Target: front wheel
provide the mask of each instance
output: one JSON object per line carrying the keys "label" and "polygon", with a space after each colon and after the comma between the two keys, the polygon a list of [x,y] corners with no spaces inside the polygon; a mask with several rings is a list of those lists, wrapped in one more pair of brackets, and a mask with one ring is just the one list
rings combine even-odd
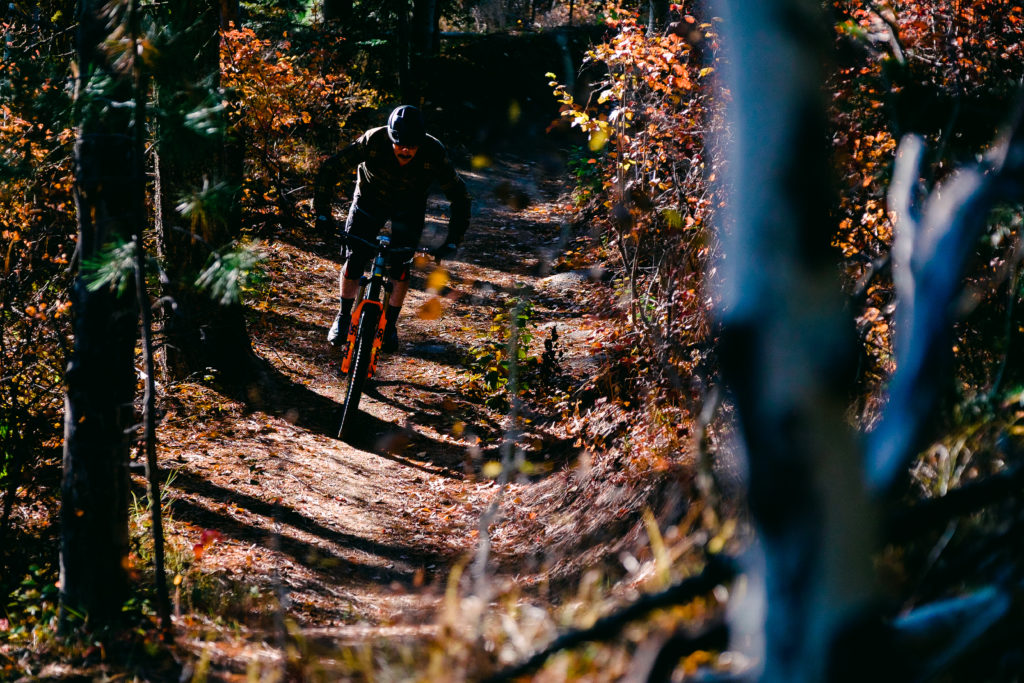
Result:
{"label": "front wheel", "polygon": [[359,402],[367,379],[371,358],[373,345],[380,319],[380,309],[375,306],[363,306],[358,323],[352,360],[349,370],[349,379],[343,411],[342,419],[338,434],[339,438],[345,438],[352,435],[352,426],[356,420]]}

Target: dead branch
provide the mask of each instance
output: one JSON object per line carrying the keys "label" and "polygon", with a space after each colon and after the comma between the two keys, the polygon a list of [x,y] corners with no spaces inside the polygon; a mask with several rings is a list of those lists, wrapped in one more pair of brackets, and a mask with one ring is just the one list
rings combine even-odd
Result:
{"label": "dead branch", "polygon": [[695,635],[685,632],[679,632],[673,635],[663,643],[647,676],[647,683],[668,683],[671,679],[673,673],[681,659],[697,651],[722,651],[728,647],[729,631],[726,622],[717,622],[702,632]]}
{"label": "dead branch", "polygon": [[906,541],[913,538],[921,533],[947,523],[954,518],[971,514],[1015,495],[1024,495],[1024,466],[1017,466],[953,490],[940,498],[928,499],[892,515],[887,526],[887,537],[894,542]]}
{"label": "dead branch", "polygon": [[712,591],[715,587],[732,581],[738,574],[737,564],[729,557],[711,556],[705,569],[698,575],[684,580],[659,593],[646,595],[620,610],[602,618],[589,628],[570,631],[558,637],[548,646],[521,663],[484,679],[486,683],[505,683],[530,674],[541,668],[549,657],[560,651],[574,648],[588,642],[597,642],[609,640],[617,636],[627,624],[642,618],[654,610],[685,604],[697,597]]}

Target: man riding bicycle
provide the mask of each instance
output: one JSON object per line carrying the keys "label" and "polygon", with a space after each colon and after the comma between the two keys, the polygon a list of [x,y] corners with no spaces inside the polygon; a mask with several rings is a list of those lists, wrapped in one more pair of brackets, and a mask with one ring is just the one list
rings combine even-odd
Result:
{"label": "man riding bicycle", "polygon": [[375,237],[387,221],[391,221],[392,260],[390,274],[394,287],[390,295],[382,351],[391,352],[398,348],[396,323],[409,287],[409,266],[424,229],[427,199],[432,185],[437,182],[451,205],[447,236],[442,246],[432,252],[437,258],[447,258],[455,253],[468,228],[471,199],[465,184],[454,168],[443,145],[427,133],[421,111],[405,104],[391,112],[386,126],[370,129],[355,141],[323,162],[316,177],[314,203],[318,224],[333,228],[332,206],[336,187],[342,175],[358,165],[357,180],[343,235],[342,255],[346,260],[340,275],[340,309],[328,333],[328,342],[334,346],[342,346],[347,338],[353,304],[359,289],[359,280],[373,257]]}

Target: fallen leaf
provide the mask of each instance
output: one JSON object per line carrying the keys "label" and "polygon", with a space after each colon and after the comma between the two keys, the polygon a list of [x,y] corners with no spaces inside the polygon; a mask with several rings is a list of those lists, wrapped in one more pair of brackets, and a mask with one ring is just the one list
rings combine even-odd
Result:
{"label": "fallen leaf", "polygon": [[442,313],[442,307],[440,299],[435,295],[419,308],[416,314],[418,318],[425,320],[435,320],[440,318]]}

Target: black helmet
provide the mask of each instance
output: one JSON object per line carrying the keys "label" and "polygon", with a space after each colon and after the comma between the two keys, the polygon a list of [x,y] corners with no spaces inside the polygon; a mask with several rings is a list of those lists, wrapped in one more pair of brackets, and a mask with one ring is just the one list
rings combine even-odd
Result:
{"label": "black helmet", "polygon": [[390,115],[388,121],[388,134],[393,143],[405,147],[419,147],[426,135],[425,124],[421,112],[414,106],[404,105],[396,108]]}

